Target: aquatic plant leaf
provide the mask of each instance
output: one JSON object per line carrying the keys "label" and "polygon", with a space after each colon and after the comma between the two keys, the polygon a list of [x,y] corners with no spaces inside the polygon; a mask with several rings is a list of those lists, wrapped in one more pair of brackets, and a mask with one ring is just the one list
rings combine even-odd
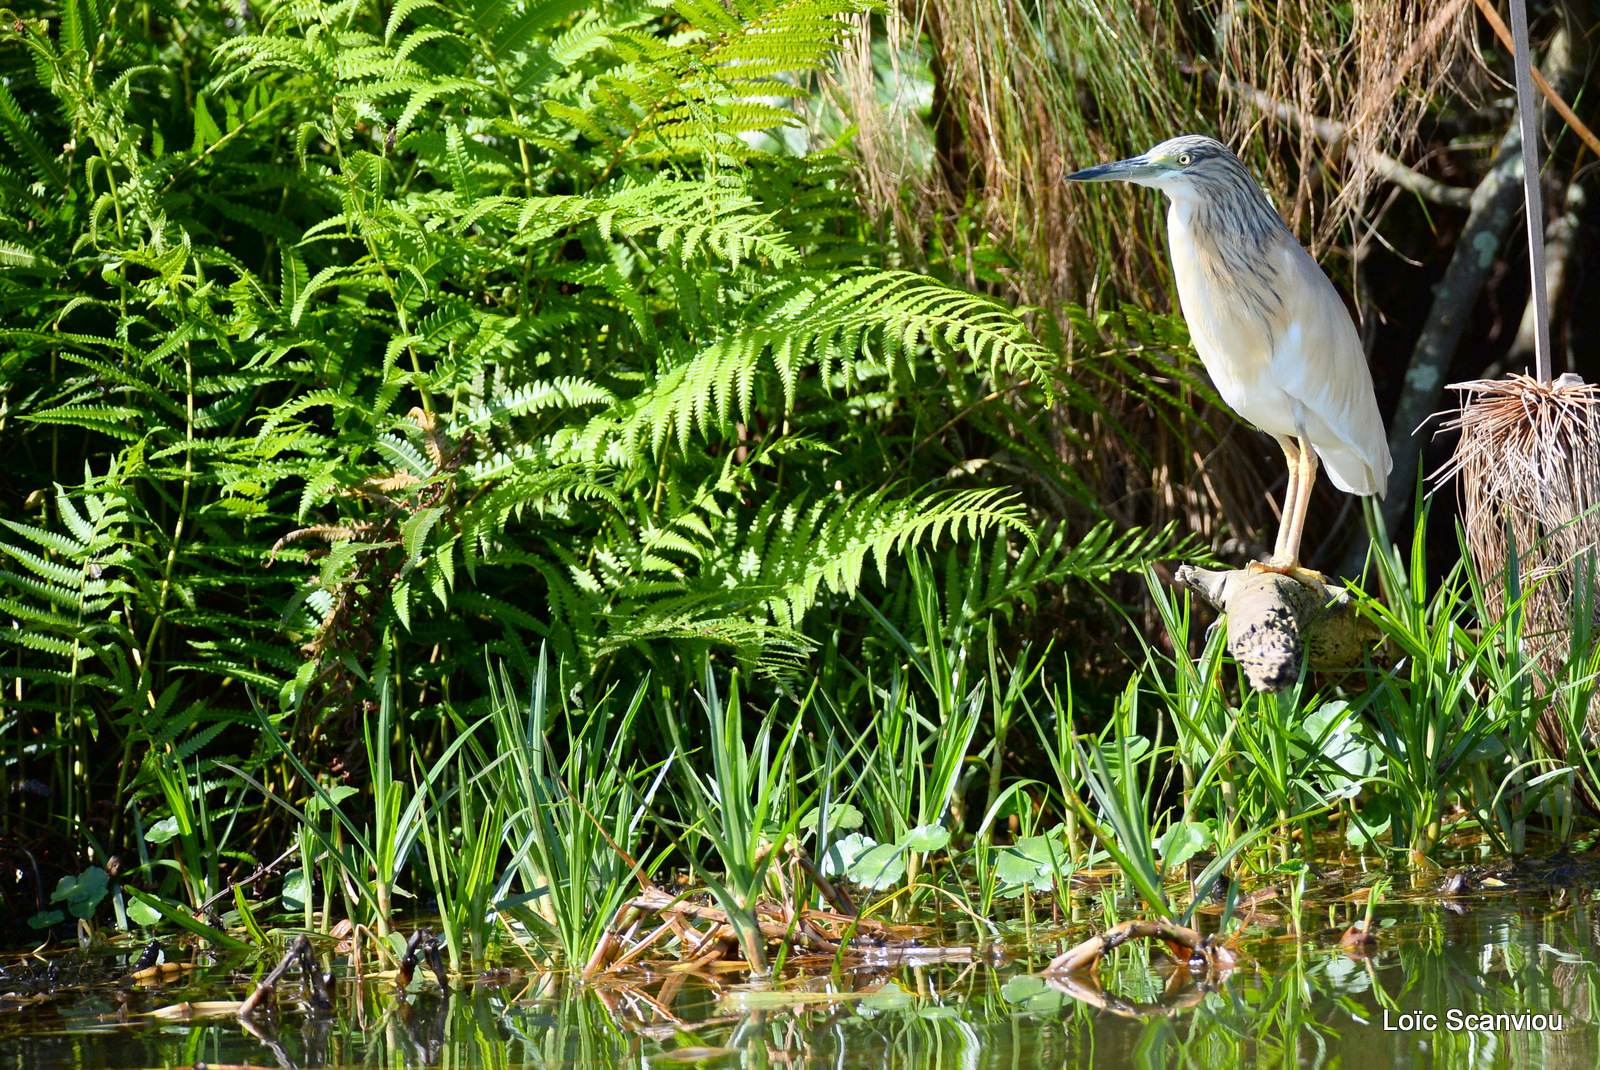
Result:
{"label": "aquatic plant leaf", "polygon": [[1133,734],[1126,736],[1125,741],[1107,740],[1097,744],[1096,748],[1105,761],[1114,782],[1120,782],[1123,778],[1130,776],[1139,763],[1152,748],[1152,741],[1142,735]]}
{"label": "aquatic plant leaf", "polygon": [[303,910],[312,893],[310,883],[304,870],[296,868],[285,873],[281,897],[283,907],[290,912],[298,912]]}
{"label": "aquatic plant leaf", "polygon": [[1185,822],[1172,825],[1156,844],[1158,850],[1168,870],[1181,866],[1210,843],[1213,837],[1211,829],[1205,824],[1198,822]]}
{"label": "aquatic plant leaf", "polygon": [[879,846],[873,838],[864,834],[853,833],[831,843],[822,859],[822,871],[826,877],[845,876],[858,859],[870,850]]}
{"label": "aquatic plant leaf", "polygon": [[1354,798],[1367,781],[1379,772],[1383,751],[1367,736],[1365,726],[1353,716],[1348,703],[1334,699],[1307,713],[1294,735],[1297,747],[1319,754],[1324,763],[1316,778],[1325,792],[1333,798]]}
{"label": "aquatic plant leaf", "polygon": [[1390,830],[1393,818],[1388,805],[1381,797],[1368,800],[1358,808],[1352,809],[1352,818],[1346,831],[1346,840],[1354,846],[1361,847],[1371,844],[1375,845],[1378,839]]}
{"label": "aquatic plant leaf", "polygon": [[[828,808],[827,825],[829,829],[858,829],[864,821],[864,815],[858,808],[847,803],[836,803]],[[815,807],[802,816],[797,827],[803,830],[813,830],[819,827],[822,807]]]}
{"label": "aquatic plant leaf", "polygon": [[890,888],[902,878],[906,870],[905,851],[898,845],[881,844],[873,847],[860,856],[848,870],[849,879],[869,889],[880,891]]}
{"label": "aquatic plant leaf", "polygon": [[145,903],[135,898],[126,903],[126,915],[131,922],[143,928],[151,928],[162,920],[162,915]]}
{"label": "aquatic plant leaf", "polygon": [[951,832],[936,822],[912,828],[901,840],[899,846],[905,849],[925,853],[942,849],[948,845],[951,839]]}
{"label": "aquatic plant leaf", "polygon": [[270,942],[266,934],[261,928],[257,921],[241,886],[236,884],[233,888],[233,896],[241,921],[252,940],[262,947],[270,947]]}
{"label": "aquatic plant leaf", "polygon": [[358,794],[358,789],[348,785],[335,785],[326,789],[325,795],[321,793],[316,794],[307,799],[304,805],[304,810],[307,815],[330,809],[348,797]]}
{"label": "aquatic plant leaf", "polygon": [[995,859],[995,875],[1000,885],[996,894],[1002,898],[1016,898],[1029,888],[1041,892],[1050,890],[1058,878],[1066,875],[1071,869],[1070,855],[1064,842],[1054,831],[1049,834],[1025,837],[1002,850]]}
{"label": "aquatic plant leaf", "polygon": [[1049,868],[1013,850],[1006,850],[997,857],[995,865],[995,876],[1002,886],[996,893],[1003,898],[1012,898],[1020,895],[1025,888],[1031,886],[1038,890],[1047,890],[1049,886]]}
{"label": "aquatic plant leaf", "polygon": [[51,896],[51,903],[66,902],[67,910],[74,916],[85,920],[92,919],[99,904],[106,896],[108,889],[108,878],[106,872],[99,867],[91,867],[75,877],[65,876],[61,878]]}
{"label": "aquatic plant leaf", "polygon": [[180,833],[179,823],[175,816],[170,816],[154,822],[146,832],[145,838],[148,843],[159,845],[164,844],[177,837]]}
{"label": "aquatic plant leaf", "polygon": [[124,890],[136,901],[143,903],[174,924],[191,932],[224,950],[239,952],[253,951],[252,945],[229,935],[189,916],[179,907],[165,902],[158,897],[124,885]]}

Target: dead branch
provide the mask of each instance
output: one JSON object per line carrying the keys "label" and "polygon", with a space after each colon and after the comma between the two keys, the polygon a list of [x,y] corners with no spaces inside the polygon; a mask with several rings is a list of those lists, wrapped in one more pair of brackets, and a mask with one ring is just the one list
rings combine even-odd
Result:
{"label": "dead branch", "polygon": [[1379,636],[1375,628],[1357,613],[1355,604],[1344,588],[1328,587],[1326,599],[1305,584],[1281,574],[1248,570],[1216,571],[1183,564],[1177,571],[1175,582],[1194,591],[1226,616],[1228,649],[1253,689],[1262,692],[1279,692],[1296,682],[1308,655],[1311,668],[1322,670],[1349,668],[1361,664],[1366,647]]}
{"label": "dead branch", "polygon": [[790,848],[791,854],[811,879],[820,893],[842,914],[853,917],[857,915],[858,911],[844,890],[826,879],[799,847],[795,845]]}
{"label": "dead branch", "polygon": [[[720,927],[731,929],[727,914],[719,908],[678,900],[659,890],[635,896],[627,905],[656,913],[669,914],[713,922],[712,934],[718,933]],[[813,942],[808,932],[809,926],[796,926],[793,932],[788,924],[771,916],[770,912],[758,909],[757,920],[762,936],[768,939],[781,941],[794,939],[803,944],[809,945]]]}
{"label": "dead branch", "polygon": [[328,981],[322,977],[318,968],[309,938],[302,934],[292,942],[278,963],[256,987],[249,997],[238,1008],[238,1016],[243,1020],[255,1013],[265,999],[275,993],[276,986],[292,966],[298,963],[304,975],[311,981],[314,994],[314,1003],[320,1005],[319,1009],[331,1009],[331,992]]}
{"label": "dead branch", "polygon": [[[1473,193],[1471,212],[1458,238],[1444,276],[1436,286],[1430,312],[1409,360],[1401,397],[1390,425],[1390,450],[1394,466],[1382,509],[1390,532],[1401,530],[1401,523],[1411,507],[1421,444],[1415,433],[1435,414],[1460,340],[1508,235],[1522,214],[1523,196],[1521,146],[1519,126],[1513,121],[1502,140],[1494,162]],[[1562,85],[1575,75],[1576,55],[1570,29],[1563,27],[1544,57],[1549,79]],[[1365,536],[1356,538],[1345,561],[1347,571],[1366,554]]]}
{"label": "dead branch", "polygon": [[408,988],[419,961],[425,961],[443,992],[448,994],[451,990],[442,956],[442,942],[426,928],[419,928],[412,933],[401,958],[397,986],[402,991]]}
{"label": "dead branch", "polygon": [[[1250,85],[1223,75],[1219,76],[1207,64],[1192,61],[1183,67],[1199,71],[1220,90],[1237,96],[1292,127],[1307,130],[1329,147],[1330,154],[1342,152],[1350,139],[1352,126],[1341,121],[1309,114]],[[1470,205],[1473,191],[1462,187],[1453,187],[1418,172],[1391,156],[1375,149],[1362,153],[1362,160],[1380,177],[1425,199],[1448,207],[1465,208]]]}
{"label": "dead branch", "polygon": [[1132,919],[1117,925],[1083,942],[1053,959],[1044,971],[1047,975],[1077,973],[1095,966],[1103,956],[1132,938],[1154,938],[1162,940],[1178,961],[1186,963],[1192,969],[1200,968],[1213,972],[1230,970],[1236,964],[1236,957],[1226,943],[1214,936],[1208,936],[1169,920]]}

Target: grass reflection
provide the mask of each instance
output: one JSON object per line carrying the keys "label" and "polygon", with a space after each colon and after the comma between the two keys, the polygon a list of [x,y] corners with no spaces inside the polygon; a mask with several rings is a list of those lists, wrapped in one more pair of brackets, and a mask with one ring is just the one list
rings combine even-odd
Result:
{"label": "grass reflection", "polygon": [[[1077,933],[1015,952],[1013,960],[879,968],[745,985],[742,974],[637,973],[632,983],[589,987],[564,974],[500,975],[449,995],[420,979],[403,995],[386,983],[342,981],[337,1015],[317,1018],[285,992],[277,1014],[250,1031],[227,1019],[175,1021],[150,1016],[159,1007],[235,996],[247,984],[245,973],[203,973],[186,987],[119,989],[103,985],[12,1011],[0,1023],[0,1065],[32,1068],[248,1066],[414,1068],[768,1067],[950,1067],[1173,1067],[1276,1066],[1591,1067],[1596,1065],[1600,918],[1591,900],[1558,893],[1477,901],[1471,908],[1435,900],[1388,905],[1378,950],[1368,958],[1337,950],[1337,924],[1313,940],[1276,939],[1288,926],[1251,930],[1241,963],[1226,978],[1200,985],[1185,969],[1154,963],[1148,946],[1127,944],[1111,952],[1096,975],[1053,984],[1036,972]],[[1444,1023],[1450,1013],[1530,1013],[1563,1016],[1563,1032],[1450,1030]],[[1392,1026],[1422,1012],[1438,1016],[1438,1030],[1408,1033]]]}

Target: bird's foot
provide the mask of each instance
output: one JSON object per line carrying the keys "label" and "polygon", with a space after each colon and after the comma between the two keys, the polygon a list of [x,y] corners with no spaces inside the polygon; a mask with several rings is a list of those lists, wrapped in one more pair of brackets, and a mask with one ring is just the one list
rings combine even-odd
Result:
{"label": "bird's foot", "polygon": [[1301,566],[1297,561],[1282,562],[1276,559],[1263,562],[1251,562],[1247,570],[1253,573],[1274,573],[1287,576],[1305,585],[1325,600],[1329,597],[1324,574]]}

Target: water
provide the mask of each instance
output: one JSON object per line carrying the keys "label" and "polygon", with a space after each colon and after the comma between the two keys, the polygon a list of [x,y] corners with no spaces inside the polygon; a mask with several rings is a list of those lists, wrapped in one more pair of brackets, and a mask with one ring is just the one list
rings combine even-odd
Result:
{"label": "water", "polygon": [[[389,983],[340,979],[338,1013],[319,1019],[298,1002],[298,984],[287,984],[275,1016],[252,1033],[231,1016],[183,1022],[150,1014],[186,1001],[242,999],[265,966],[211,966],[159,987],[107,982],[126,969],[126,957],[101,955],[59,961],[56,994],[33,1003],[0,1002],[0,1070],[211,1066],[516,1068],[663,1067],[989,1068],[1266,1065],[1308,1067],[1595,1067],[1600,1056],[1600,899],[1557,892],[1473,900],[1463,911],[1436,900],[1383,905],[1380,946],[1370,958],[1351,957],[1336,948],[1337,929],[1357,907],[1341,904],[1334,928],[1316,937],[1311,918],[1330,921],[1328,908],[1307,912],[1307,939],[1296,941],[1279,929],[1256,925],[1241,943],[1241,966],[1219,985],[1199,986],[1185,972],[1153,968],[1148,945],[1127,944],[1101,966],[1102,991],[1081,989],[1098,1007],[1049,985],[1035,973],[1063,943],[1041,940],[1031,952],[1013,941],[1011,960],[868,969],[781,979],[776,985],[746,985],[743,975],[640,974],[632,985],[580,986],[558,977],[520,977],[444,995],[429,980],[401,999]],[[1561,1028],[1467,1028],[1466,1014],[1559,1015]],[[45,966],[7,958],[0,991],[24,996]],[[1434,1028],[1401,1028],[1420,1024],[1413,1015],[1435,1015]]]}

